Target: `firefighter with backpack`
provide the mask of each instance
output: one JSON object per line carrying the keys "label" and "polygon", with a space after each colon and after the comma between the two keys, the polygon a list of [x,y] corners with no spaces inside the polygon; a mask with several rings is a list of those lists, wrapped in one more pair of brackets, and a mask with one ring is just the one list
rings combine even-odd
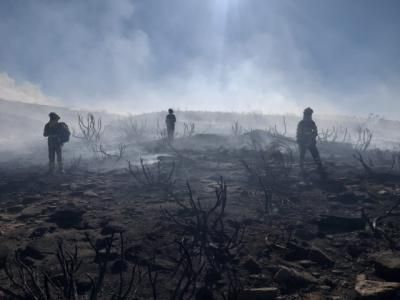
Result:
{"label": "firefighter with backpack", "polygon": [[49,114],[50,120],[45,126],[43,135],[48,138],[49,167],[49,173],[53,175],[55,168],[55,159],[57,155],[57,164],[59,173],[64,173],[63,167],[62,156],[62,148],[63,144],[69,141],[70,133],[67,125],[63,122],[59,122],[60,117],[56,113],[52,112]]}

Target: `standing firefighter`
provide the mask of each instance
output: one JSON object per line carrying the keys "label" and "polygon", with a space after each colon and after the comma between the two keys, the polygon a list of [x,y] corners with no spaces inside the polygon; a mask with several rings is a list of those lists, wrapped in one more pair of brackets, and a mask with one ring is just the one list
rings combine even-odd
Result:
{"label": "standing firefighter", "polygon": [[55,158],[57,155],[57,159],[58,171],[59,173],[63,173],[62,152],[62,148],[63,144],[69,141],[70,133],[67,125],[62,122],[58,122],[60,118],[56,113],[52,112],[49,114],[50,120],[45,126],[43,135],[48,138],[49,165],[49,173],[54,173],[55,165]]}
{"label": "standing firefighter", "polygon": [[320,157],[319,152],[316,145],[318,133],[317,127],[315,123],[312,119],[313,110],[310,108],[305,108],[303,115],[303,120],[300,121],[297,128],[297,142],[299,147],[300,157],[300,166],[302,173],[304,170],[304,161],[305,155],[307,150],[309,150],[314,160],[317,165],[320,172],[323,172],[323,169]]}
{"label": "standing firefighter", "polygon": [[166,124],[168,136],[168,140],[171,142],[173,141],[174,137],[175,128],[176,118],[174,114],[173,109],[169,109],[168,111],[168,115],[166,117]]}

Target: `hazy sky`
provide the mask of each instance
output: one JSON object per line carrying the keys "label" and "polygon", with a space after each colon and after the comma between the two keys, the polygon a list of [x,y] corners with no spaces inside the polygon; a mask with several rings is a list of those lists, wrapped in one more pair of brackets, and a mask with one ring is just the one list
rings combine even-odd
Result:
{"label": "hazy sky", "polygon": [[9,88],[31,87],[41,97],[47,95],[67,105],[102,108],[123,112],[136,112],[165,109],[169,107],[188,109],[297,113],[307,105],[322,113],[366,114],[373,112],[397,119],[400,108],[400,1],[394,0],[145,0],[0,0],[0,97],[12,93]]}

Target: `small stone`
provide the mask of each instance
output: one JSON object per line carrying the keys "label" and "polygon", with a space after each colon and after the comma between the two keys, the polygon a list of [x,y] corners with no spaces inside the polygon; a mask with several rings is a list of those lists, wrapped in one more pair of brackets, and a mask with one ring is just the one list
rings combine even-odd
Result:
{"label": "small stone", "polygon": [[381,196],[386,196],[390,193],[388,191],[384,190],[380,190],[379,192],[378,190],[378,195]]}
{"label": "small stone", "polygon": [[384,279],[393,281],[400,282],[400,253],[394,253],[389,251],[387,252],[382,252],[373,256],[373,260],[375,264],[375,274]]}
{"label": "small stone", "polygon": [[19,220],[23,220],[30,219],[37,217],[42,214],[44,208],[38,207],[32,206],[34,207],[28,207],[21,211],[21,213],[18,217]]}
{"label": "small stone", "polygon": [[299,260],[301,261],[296,262],[300,265],[305,268],[308,268],[314,265],[316,265],[316,263],[310,260]]}
{"label": "small stone", "polygon": [[334,269],[330,271],[332,272],[331,273],[335,275],[343,275],[344,272],[340,270]]}
{"label": "small stone", "polygon": [[383,282],[377,281],[367,280],[365,274],[357,275],[355,290],[360,299],[385,299],[392,296],[396,294],[396,292],[400,291],[400,283],[396,282]]}
{"label": "small stone", "polygon": [[297,271],[297,270],[290,268],[282,266],[281,266],[277,273],[275,274],[274,279],[277,282],[290,289],[295,288],[301,288],[309,286],[318,282],[316,278],[310,274],[306,272]]}
{"label": "small stone", "polygon": [[265,300],[276,299],[279,293],[279,289],[275,287],[265,287],[261,288],[244,289],[239,295],[238,299],[241,300]]}
{"label": "small stone", "polygon": [[266,280],[268,277],[264,274],[252,274],[248,276],[250,277],[248,278],[255,280]]}
{"label": "small stone", "polygon": [[69,186],[69,187],[71,191],[75,191],[79,189],[79,185],[75,183],[71,183]]}
{"label": "small stone", "polygon": [[89,197],[92,198],[96,198],[100,196],[98,194],[94,192],[89,190],[90,191],[87,191],[83,192],[83,196]]}
{"label": "small stone", "polygon": [[36,238],[41,237],[48,232],[48,228],[46,227],[39,227],[35,229],[34,229],[31,234],[30,237],[32,238]]}

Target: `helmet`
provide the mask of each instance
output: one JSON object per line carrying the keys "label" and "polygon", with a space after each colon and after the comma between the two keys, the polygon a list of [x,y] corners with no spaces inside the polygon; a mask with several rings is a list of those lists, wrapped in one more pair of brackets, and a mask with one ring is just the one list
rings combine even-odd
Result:
{"label": "helmet", "polygon": [[59,114],[58,116],[55,112],[51,112],[50,114],[49,112],[49,116],[51,120],[59,120],[60,119]]}
{"label": "helmet", "polygon": [[173,113],[174,112],[173,109],[169,108],[171,109],[168,109],[169,114],[170,113]]}
{"label": "helmet", "polygon": [[310,115],[313,114],[314,111],[309,107],[305,109],[303,113],[306,115]]}

